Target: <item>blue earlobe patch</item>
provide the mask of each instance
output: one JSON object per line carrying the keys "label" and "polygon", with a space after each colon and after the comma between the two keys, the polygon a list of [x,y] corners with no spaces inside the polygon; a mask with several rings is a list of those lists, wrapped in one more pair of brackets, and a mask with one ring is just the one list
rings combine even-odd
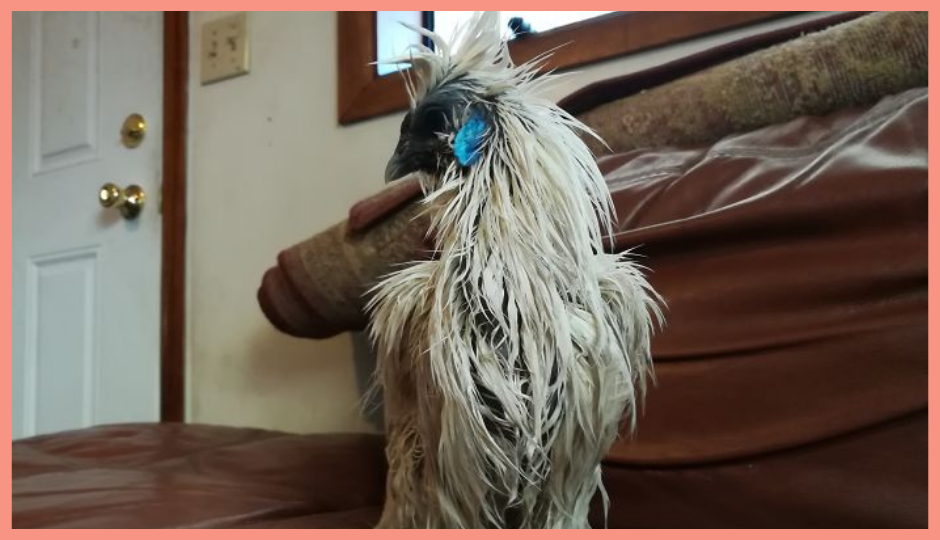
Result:
{"label": "blue earlobe patch", "polygon": [[476,162],[481,154],[480,149],[483,137],[487,128],[486,122],[481,115],[474,113],[457,133],[454,139],[454,153],[459,163],[463,166],[469,166]]}

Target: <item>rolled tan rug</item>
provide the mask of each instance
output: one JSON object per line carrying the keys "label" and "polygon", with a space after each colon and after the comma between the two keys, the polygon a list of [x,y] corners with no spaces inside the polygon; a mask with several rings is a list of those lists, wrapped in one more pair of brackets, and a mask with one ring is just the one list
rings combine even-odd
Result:
{"label": "rolled tan rug", "polygon": [[[597,155],[661,146],[681,146],[712,142],[729,134],[744,132],[806,115],[822,115],[842,108],[872,104],[883,96],[927,84],[928,42],[928,18],[926,12],[878,12],[779,44],[644,91],[640,91],[579,112],[579,118],[598,132],[611,150],[590,138],[589,145]],[[622,78],[622,86],[630,88],[630,79],[648,77],[649,73],[638,73]],[[803,25],[776,33],[782,38],[800,29]],[[576,107],[583,96],[572,95],[567,101]],[[737,47],[746,47],[758,37],[742,40]],[[733,45],[720,47],[724,54],[733,54]],[[677,61],[675,69],[683,68],[685,60]],[[844,14],[829,20],[840,20]]]}
{"label": "rolled tan rug", "polygon": [[362,308],[367,290],[399,263],[427,257],[422,246],[428,226],[417,200],[421,192],[416,180],[406,178],[391,184],[381,192],[354,205],[350,210],[348,219],[281,252],[278,257],[278,264],[265,273],[258,297],[262,310],[271,322],[282,332],[299,337],[327,338],[345,331],[363,329],[367,320]]}

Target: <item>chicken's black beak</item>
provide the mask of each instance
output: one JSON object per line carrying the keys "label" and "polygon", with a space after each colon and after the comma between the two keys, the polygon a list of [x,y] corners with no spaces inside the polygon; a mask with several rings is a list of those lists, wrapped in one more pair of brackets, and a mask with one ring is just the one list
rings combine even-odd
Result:
{"label": "chicken's black beak", "polygon": [[388,183],[404,176],[410,172],[405,165],[409,147],[408,137],[403,135],[399,140],[392,155],[387,164],[385,171],[385,182]]}
{"label": "chicken's black beak", "polygon": [[417,138],[407,135],[403,135],[396,146],[395,150],[388,162],[385,171],[385,177],[386,183],[396,180],[414,172],[423,171],[431,174],[439,173],[441,159],[448,151],[447,146],[436,136],[421,137]]}
{"label": "chicken's black beak", "polygon": [[401,163],[398,153],[394,153],[388,162],[385,171],[385,182],[388,183],[398,179],[406,175],[407,173]]}

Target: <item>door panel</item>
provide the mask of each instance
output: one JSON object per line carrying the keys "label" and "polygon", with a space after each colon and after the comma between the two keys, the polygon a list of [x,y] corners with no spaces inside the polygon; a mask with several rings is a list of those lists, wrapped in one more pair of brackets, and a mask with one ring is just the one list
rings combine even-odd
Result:
{"label": "door panel", "polygon": [[33,258],[28,262],[26,288],[26,296],[25,407],[27,425],[34,426],[37,432],[51,432],[89,424],[92,418],[94,358],[95,287],[97,273],[98,251],[95,247],[41,257]]}
{"label": "door panel", "polygon": [[95,159],[98,155],[98,55],[99,51],[98,18],[95,13],[77,12],[52,12],[33,16],[31,22],[31,91],[35,97],[32,101],[30,122],[36,124],[32,130],[34,154],[32,174],[37,175],[56,169]]}

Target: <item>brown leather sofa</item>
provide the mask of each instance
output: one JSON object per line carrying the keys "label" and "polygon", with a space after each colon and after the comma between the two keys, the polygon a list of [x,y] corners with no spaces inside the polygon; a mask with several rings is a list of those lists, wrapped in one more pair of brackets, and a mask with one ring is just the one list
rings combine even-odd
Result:
{"label": "brown leather sofa", "polygon": [[[611,500],[608,527],[927,527],[927,89],[909,88],[871,102],[723,136],[707,143],[622,150],[600,160],[620,216],[612,249],[636,248],[650,269],[653,286],[668,300],[667,326],[653,341],[658,384],[650,391],[637,436],[619,441],[605,462],[605,480]],[[384,462],[381,437],[368,435],[301,435],[214,426],[165,424],[108,426],[34,438],[13,443],[13,526],[22,527],[371,527],[383,502]],[[266,311],[286,332],[296,330],[287,316],[277,318],[278,300],[267,298]]]}

